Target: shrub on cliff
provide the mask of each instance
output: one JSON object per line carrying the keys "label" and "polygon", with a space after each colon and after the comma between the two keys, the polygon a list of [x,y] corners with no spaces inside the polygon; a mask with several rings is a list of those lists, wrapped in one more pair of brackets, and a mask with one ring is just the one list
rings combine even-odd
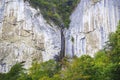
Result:
{"label": "shrub on cliff", "polygon": [[31,5],[36,8],[40,8],[42,14],[44,18],[46,18],[48,21],[51,20],[57,25],[60,27],[62,26],[67,27],[69,27],[70,19],[69,18],[72,12],[80,1],[81,0],[29,0]]}

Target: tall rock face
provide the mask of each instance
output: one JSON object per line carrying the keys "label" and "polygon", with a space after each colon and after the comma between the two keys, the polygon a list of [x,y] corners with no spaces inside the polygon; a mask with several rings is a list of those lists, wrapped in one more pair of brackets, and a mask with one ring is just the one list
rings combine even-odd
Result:
{"label": "tall rock face", "polygon": [[56,54],[57,56],[60,51],[61,47],[61,33],[59,28],[53,24],[54,23],[48,24],[47,22],[42,16],[39,10],[34,9],[28,2],[24,2],[24,0],[0,0],[0,72],[7,72],[10,68],[13,65],[17,62],[20,62],[25,61],[25,67],[28,68],[31,64],[32,60],[37,59],[35,60],[42,61],[46,61],[50,59],[53,59]]}
{"label": "tall rock face", "polygon": [[119,20],[120,20],[120,0],[81,0],[81,1],[73,13],[70,18],[71,19],[70,28],[68,30],[67,29],[65,34],[66,38],[66,56],[70,56],[70,57],[75,55],[78,56],[85,54],[89,54],[89,55],[93,56],[95,52],[96,52],[104,47],[106,41],[107,41],[109,33],[115,31]]}
{"label": "tall rock face", "polygon": [[[77,56],[83,55],[84,54],[88,54],[92,56],[93,56],[95,52],[103,48],[110,32],[114,32],[116,29],[117,24],[120,19],[120,0],[81,0],[80,2],[70,17],[71,21],[69,29],[64,29],[64,34],[62,33],[61,35],[61,30],[59,27],[55,26],[53,22],[52,22],[48,24],[48,21],[45,20],[41,14],[40,10],[38,9],[33,8],[27,1],[23,0],[0,0],[0,72],[8,72],[12,65],[13,65],[17,62],[20,62],[25,61],[25,66],[26,68],[30,67],[31,64],[33,60],[44,61],[55,58],[57,54],[59,56],[62,48],[65,47],[65,54],[63,54],[63,55],[71,57],[76,55]],[[65,40],[61,40],[63,35],[65,38]],[[62,41],[66,42],[64,44]]]}

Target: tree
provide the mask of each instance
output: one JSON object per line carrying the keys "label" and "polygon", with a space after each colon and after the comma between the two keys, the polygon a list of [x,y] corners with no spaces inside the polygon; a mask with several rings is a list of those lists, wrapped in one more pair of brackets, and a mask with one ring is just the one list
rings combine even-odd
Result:
{"label": "tree", "polygon": [[49,60],[49,61],[42,63],[35,62],[33,63],[31,69],[30,67],[29,75],[31,76],[32,80],[42,80],[43,78],[43,80],[47,78],[51,78],[60,71],[60,67],[58,63],[57,62],[53,60]]}
{"label": "tree", "polygon": [[112,65],[111,72],[112,74],[111,79],[115,80],[119,80],[120,78],[119,74],[120,76],[120,20],[119,23],[117,27],[117,29],[115,33],[111,33],[109,37],[109,41],[107,43],[106,48],[105,46],[106,52],[112,62],[113,66]]}
{"label": "tree", "polygon": [[92,57],[91,59],[91,57],[87,55],[84,55],[79,58],[74,59],[72,63],[69,64],[71,64],[69,68],[64,71],[63,70],[63,74],[65,74],[64,78],[65,76],[65,80],[67,79],[70,80],[91,80],[93,75],[95,74],[93,73],[95,73],[93,68],[94,64],[94,61]]}
{"label": "tree", "polygon": [[105,52],[106,51],[102,50],[98,52],[95,54],[94,60],[95,62],[94,68],[96,72],[95,73],[95,77],[94,75],[92,80],[97,80],[95,79],[100,80],[104,80],[102,79],[107,80],[111,80],[110,77],[111,75],[110,70],[112,65],[109,58]]}

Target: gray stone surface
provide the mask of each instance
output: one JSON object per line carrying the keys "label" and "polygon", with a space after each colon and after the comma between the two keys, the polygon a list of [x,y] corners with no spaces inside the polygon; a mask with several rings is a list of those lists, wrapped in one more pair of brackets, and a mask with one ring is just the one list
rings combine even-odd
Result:
{"label": "gray stone surface", "polygon": [[36,10],[32,7],[30,5],[28,2],[23,3],[25,2],[22,0],[0,0],[0,72],[7,72],[10,68],[13,65],[17,62],[26,61],[25,66],[26,68],[30,67],[31,64],[33,59],[37,59],[39,61],[46,61],[50,59],[53,59],[55,55],[56,55],[60,52],[61,40],[61,36],[59,28],[53,24],[54,23],[48,24],[47,22],[42,16],[40,12],[40,10]]}
{"label": "gray stone surface", "polygon": [[99,50],[103,48],[108,38],[108,36],[110,32],[114,32],[116,29],[117,24],[120,19],[120,0],[81,0],[81,1],[73,13],[70,18],[71,20],[70,27],[67,31],[66,29],[66,56],[75,56],[73,55],[79,56],[84,54],[88,54],[92,56],[94,56],[94,53]]}

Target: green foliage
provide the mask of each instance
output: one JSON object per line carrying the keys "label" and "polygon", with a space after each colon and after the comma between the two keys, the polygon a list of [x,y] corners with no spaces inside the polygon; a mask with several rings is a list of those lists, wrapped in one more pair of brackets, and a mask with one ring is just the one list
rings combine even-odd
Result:
{"label": "green foliage", "polygon": [[1,73],[0,76],[0,80],[17,80],[20,76],[20,75],[24,69],[22,68],[23,64],[24,63],[16,63],[11,69],[8,73]]}
{"label": "green foliage", "polygon": [[32,80],[43,80],[47,78],[50,78],[54,76],[54,74],[56,74],[60,71],[60,67],[58,63],[57,63],[53,60],[49,60],[49,61],[42,63],[38,64],[40,63],[34,62],[33,64],[31,68],[30,67],[29,75],[31,76]]}
{"label": "green foliage", "polygon": [[109,41],[107,43],[106,47],[105,47],[107,55],[108,55],[113,65],[111,68],[111,72],[112,74],[111,79],[115,80],[119,80],[120,78],[119,74],[120,76],[120,21],[117,27],[117,29],[115,33],[111,33],[109,37]]}
{"label": "green foliage", "polygon": [[69,18],[72,12],[79,2],[81,0],[30,0],[31,5],[36,8],[40,8],[42,15],[43,13],[44,19],[45,17],[48,21],[51,20],[57,25],[61,27],[64,26],[65,27],[69,27],[70,19]]}
{"label": "green foliage", "polygon": [[70,66],[69,65],[68,69],[66,69],[63,73],[65,76],[64,75],[65,79],[66,80],[68,80],[66,79],[71,80],[87,80],[91,79],[92,75],[94,75],[94,68],[93,70],[94,63],[93,59],[89,56],[88,55],[84,55],[79,58],[74,59]]}
{"label": "green foliage", "polygon": [[117,27],[117,31],[115,33],[111,33],[109,37],[109,40],[107,44],[107,47],[106,47],[109,54],[111,58],[112,62],[116,62],[120,63],[120,21]]}
{"label": "green foliage", "polygon": [[30,76],[26,73],[25,72],[25,71],[21,73],[19,78],[16,80],[32,80],[31,76]]}
{"label": "green foliage", "polygon": [[104,80],[102,79],[106,80],[110,80],[110,74],[112,73],[109,72],[109,68],[111,64],[109,58],[105,52],[106,51],[100,51],[97,53],[96,54],[94,58],[95,63],[94,68],[96,70],[95,77],[94,75],[93,80],[97,80],[95,79],[100,80]]}
{"label": "green foliage", "polygon": [[1,73],[0,74],[0,80],[6,80],[8,79],[5,79],[6,75],[7,74]]}

